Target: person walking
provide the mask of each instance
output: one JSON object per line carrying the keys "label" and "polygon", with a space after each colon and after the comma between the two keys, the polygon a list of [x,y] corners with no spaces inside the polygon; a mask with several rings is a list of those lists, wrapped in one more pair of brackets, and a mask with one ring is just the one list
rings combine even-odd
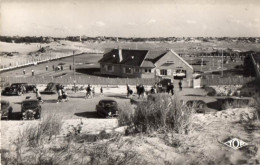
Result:
{"label": "person walking", "polygon": [[179,84],[179,88],[181,92],[182,90],[182,81],[180,79]]}
{"label": "person walking", "polygon": [[26,70],[24,68],[23,72],[24,76],[26,74]]}
{"label": "person walking", "polygon": [[86,89],[86,98],[89,98],[91,95],[91,87],[89,83]]}
{"label": "person walking", "polygon": [[46,67],[46,71],[48,71],[48,64]]}
{"label": "person walking", "polygon": [[67,103],[68,99],[68,98],[66,90],[65,90],[63,86],[62,91],[62,99],[64,99]]}

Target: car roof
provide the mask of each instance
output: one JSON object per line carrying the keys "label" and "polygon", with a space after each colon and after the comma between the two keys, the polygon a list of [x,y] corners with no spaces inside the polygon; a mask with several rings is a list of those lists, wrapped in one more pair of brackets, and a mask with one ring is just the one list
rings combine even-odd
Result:
{"label": "car roof", "polygon": [[21,101],[24,103],[27,102],[39,102],[39,100],[37,99],[29,99]]}
{"label": "car roof", "polygon": [[9,101],[5,100],[1,100],[1,104],[5,103],[9,103]]}
{"label": "car roof", "polygon": [[29,84],[27,83],[13,83],[10,85],[17,84]]}
{"label": "car roof", "polygon": [[117,102],[115,100],[111,99],[103,99],[99,101],[103,102]]}

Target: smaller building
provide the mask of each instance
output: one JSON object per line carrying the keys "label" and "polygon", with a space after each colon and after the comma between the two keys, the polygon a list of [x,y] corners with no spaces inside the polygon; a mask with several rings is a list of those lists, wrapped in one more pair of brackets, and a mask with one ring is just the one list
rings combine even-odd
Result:
{"label": "smaller building", "polygon": [[157,77],[165,79],[173,79],[173,77],[178,78],[180,77],[184,79],[191,79],[194,71],[192,66],[187,63],[184,59],[180,57],[177,53],[172,50],[154,50],[156,51],[148,50],[144,50],[122,49],[112,49],[103,55],[103,58],[99,61],[100,65],[100,70],[101,74],[116,76],[120,77],[139,78],[153,78]]}

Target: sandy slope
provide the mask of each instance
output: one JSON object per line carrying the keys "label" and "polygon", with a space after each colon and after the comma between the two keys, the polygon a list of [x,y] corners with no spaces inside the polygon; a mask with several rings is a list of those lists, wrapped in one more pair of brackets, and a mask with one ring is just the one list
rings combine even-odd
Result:
{"label": "sandy slope", "polygon": [[[191,125],[189,134],[181,134],[169,133],[165,135],[155,133],[148,136],[147,135],[129,136],[122,137],[117,141],[109,143],[109,147],[113,156],[127,152],[136,154],[138,160],[151,164],[218,164],[242,164],[255,163],[260,160],[260,125],[259,121],[252,121],[255,117],[253,108],[235,108],[208,114],[195,114],[192,119],[192,125]],[[75,126],[82,122],[83,123],[82,134],[88,133],[93,134],[105,129],[110,130],[117,126],[117,121],[114,119],[70,119],[64,121],[61,134],[65,134],[68,133],[70,125],[74,125]],[[39,121],[5,121],[1,123],[2,125],[2,142],[3,139],[11,141],[13,139],[19,134],[17,133],[29,125],[37,123]],[[238,138],[248,143],[249,145],[238,150],[235,150],[224,145],[223,143],[232,138]],[[6,143],[1,146],[6,149],[12,150],[13,146]],[[250,131],[248,126],[259,128]],[[74,144],[80,146],[81,144]],[[104,143],[101,140],[100,143]]]}

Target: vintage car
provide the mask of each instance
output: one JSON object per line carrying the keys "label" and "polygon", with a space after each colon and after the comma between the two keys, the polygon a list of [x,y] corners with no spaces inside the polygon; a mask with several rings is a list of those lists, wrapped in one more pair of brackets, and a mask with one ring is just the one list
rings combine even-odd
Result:
{"label": "vintage car", "polygon": [[42,93],[47,94],[53,94],[57,93],[57,91],[60,86],[60,84],[58,83],[51,82],[47,84],[47,86]]}
{"label": "vintage car", "polygon": [[37,99],[26,99],[28,100],[24,100],[21,105],[21,109],[22,119],[24,120],[28,120],[39,119],[41,115],[41,108],[42,110],[40,103]]}
{"label": "vintage car", "polygon": [[1,112],[0,110],[1,114],[0,112],[1,116],[1,119],[7,119],[7,120],[11,118],[12,114],[12,110],[13,110],[12,106],[11,106],[9,101],[1,100]]}
{"label": "vintage car", "polygon": [[28,85],[28,83],[14,83],[9,86],[4,88],[4,89],[1,94],[4,95],[17,95],[19,96],[25,93],[31,92],[35,92],[34,91],[36,87],[35,85]]}
{"label": "vintage car", "polygon": [[118,105],[116,101],[111,99],[103,99],[101,100],[100,100],[98,104],[96,106],[96,110],[99,116],[100,115],[102,117],[106,118],[110,117],[114,117],[118,116]]}

